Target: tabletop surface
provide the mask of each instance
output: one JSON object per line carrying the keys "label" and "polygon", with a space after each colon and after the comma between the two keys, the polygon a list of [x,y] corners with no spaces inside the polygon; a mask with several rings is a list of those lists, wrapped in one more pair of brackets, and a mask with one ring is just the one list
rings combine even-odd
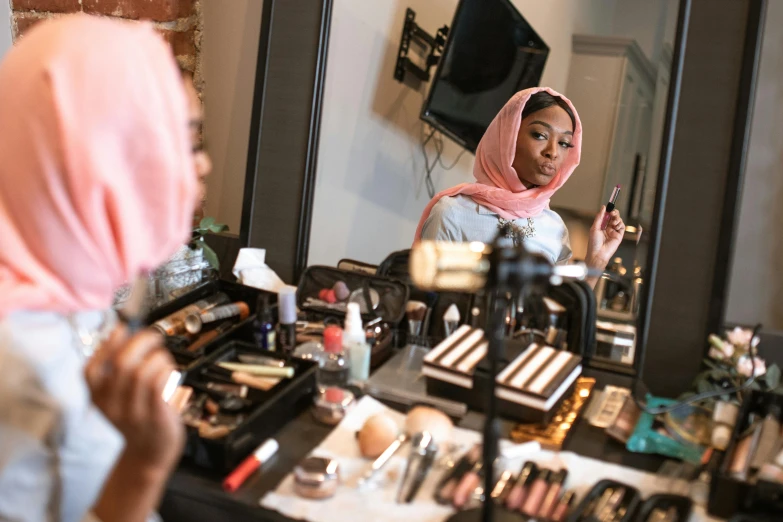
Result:
{"label": "tabletop surface", "polygon": [[[314,419],[310,411],[304,411],[275,435],[281,446],[275,456],[262,471],[253,475],[236,493],[230,494],[224,492],[221,487],[222,476],[211,473],[187,464],[182,464],[171,478],[160,512],[166,522],[186,521],[190,522],[222,520],[243,521],[267,521],[280,522],[292,520],[282,515],[259,506],[259,500],[268,492],[273,490],[301,459],[308,455],[331,432],[332,427],[319,424]],[[563,449],[585,456],[646,471],[656,471],[665,459],[656,455],[629,453],[622,445],[606,436],[603,430],[594,427],[580,417],[576,424]],[[597,379],[596,390],[608,385],[630,387],[632,381],[630,377],[587,369],[583,374]],[[468,429],[481,430],[485,416],[476,412],[470,412],[456,425]],[[501,421],[500,437],[507,437],[515,422]]]}

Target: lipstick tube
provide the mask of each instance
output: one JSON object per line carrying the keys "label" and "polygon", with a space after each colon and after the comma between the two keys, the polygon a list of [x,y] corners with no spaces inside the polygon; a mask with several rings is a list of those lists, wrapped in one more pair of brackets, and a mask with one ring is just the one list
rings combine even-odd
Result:
{"label": "lipstick tube", "polygon": [[621,185],[617,184],[614,188],[610,197],[609,201],[606,206],[606,213],[602,221],[601,226],[601,230],[605,230],[609,220],[610,214],[615,208],[616,201],[620,193]]}
{"label": "lipstick tube", "polygon": [[223,489],[228,492],[233,493],[245,482],[247,478],[264,464],[277,452],[279,445],[276,440],[270,438],[263,443],[236,468],[227,476],[223,482]]}

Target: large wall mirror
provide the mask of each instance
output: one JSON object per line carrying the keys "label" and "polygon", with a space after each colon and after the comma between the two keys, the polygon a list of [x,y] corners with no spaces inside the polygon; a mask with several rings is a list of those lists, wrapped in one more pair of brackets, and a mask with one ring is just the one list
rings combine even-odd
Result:
{"label": "large wall mirror", "polygon": [[[260,2],[242,1],[240,10],[205,12],[207,143],[218,152],[207,208],[220,221],[228,222],[237,238],[225,257],[231,261],[238,245],[267,247],[267,262],[287,282],[295,284],[305,265],[336,265],[344,259],[379,264],[389,253],[411,247],[419,218],[433,193],[473,179],[474,153],[446,129],[428,124],[421,117],[439,69],[431,66],[429,81],[409,75],[401,82],[394,78],[407,11],[414,11],[416,25],[433,35],[444,26],[453,26],[458,9],[476,0],[394,0],[372,4],[361,0],[267,0]],[[548,50],[537,84],[559,91],[572,100],[584,127],[581,165],[551,200],[551,207],[567,226],[573,261],[584,261],[592,218],[617,184],[623,188],[616,204],[627,226],[625,237],[596,288],[599,322],[597,360],[630,373],[638,369],[637,333],[641,297],[651,273],[647,263],[659,177],[662,142],[666,139],[672,69],[678,53],[678,22],[683,6],[681,0],[564,0],[543,4],[529,0],[486,0],[475,5],[494,5],[524,20]],[[411,46],[409,56],[422,64],[428,49]]]}

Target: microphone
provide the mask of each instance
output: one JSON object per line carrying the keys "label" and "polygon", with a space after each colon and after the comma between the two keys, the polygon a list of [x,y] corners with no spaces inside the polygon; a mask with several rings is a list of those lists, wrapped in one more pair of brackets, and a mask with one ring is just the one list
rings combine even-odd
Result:
{"label": "microphone", "polygon": [[553,265],[543,256],[528,252],[523,246],[513,247],[495,247],[479,242],[459,243],[436,241],[420,241],[412,248],[409,263],[410,274],[413,282],[419,289],[465,292],[475,292],[485,288],[488,280],[501,278],[508,282],[512,279],[523,281],[547,281],[551,284],[558,285],[565,279],[576,279],[581,280],[591,276],[600,276],[603,272],[587,268],[583,263],[564,265]]}

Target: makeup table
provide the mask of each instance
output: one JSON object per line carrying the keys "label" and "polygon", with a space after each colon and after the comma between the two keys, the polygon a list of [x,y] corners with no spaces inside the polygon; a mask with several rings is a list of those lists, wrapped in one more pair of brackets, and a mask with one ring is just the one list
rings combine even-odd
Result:
{"label": "makeup table", "polygon": [[[316,422],[310,411],[306,411],[282,428],[275,437],[280,445],[278,452],[263,470],[253,475],[236,493],[230,494],[224,492],[221,487],[222,475],[211,474],[201,469],[184,464],[174,473],[168,485],[160,512],[166,522],[193,522],[227,520],[234,522],[253,521],[283,522],[293,520],[278,513],[259,506],[259,498],[276,488],[279,482],[334,429]],[[665,459],[661,456],[631,453],[618,443],[607,437],[603,431],[588,424],[580,417],[563,449],[592,458],[646,471],[655,472]],[[608,385],[630,387],[632,378],[602,371],[586,370],[583,375],[597,378],[596,390]],[[481,413],[469,412],[457,425],[469,429],[481,430],[484,418]],[[515,423],[501,421],[501,436],[506,437]]]}

